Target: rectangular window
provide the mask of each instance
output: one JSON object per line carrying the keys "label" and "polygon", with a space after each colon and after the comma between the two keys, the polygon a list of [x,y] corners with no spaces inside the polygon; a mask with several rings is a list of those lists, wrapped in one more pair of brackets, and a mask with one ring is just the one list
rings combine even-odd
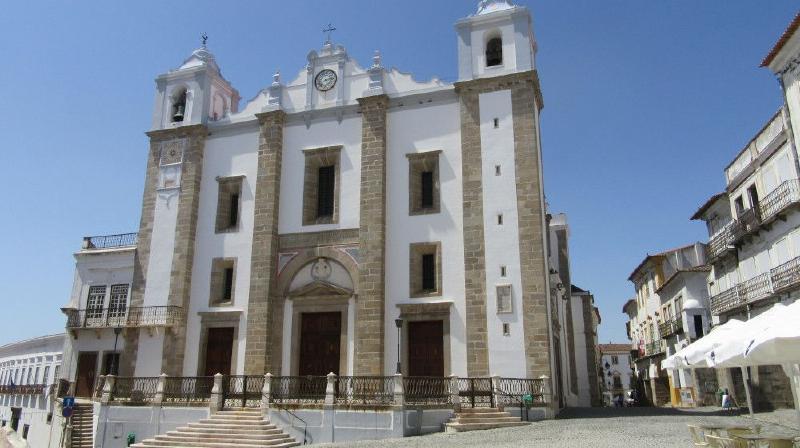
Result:
{"label": "rectangular window", "polygon": [[497,305],[497,313],[503,314],[512,313],[513,311],[512,293],[512,289],[511,285],[497,285],[496,289]]}
{"label": "rectangular window", "polygon": [[127,313],[127,302],[129,286],[128,284],[111,285],[111,291],[108,310],[108,318],[114,320],[113,325],[122,324]]}
{"label": "rectangular window", "polygon": [[29,424],[24,424],[23,426],[22,437],[23,439],[27,439],[30,426]]}
{"label": "rectangular window", "polygon": [[96,285],[94,286],[90,286],[87,299],[86,314],[86,319],[92,319],[101,318],[103,313],[103,308],[106,292],[106,285]]}
{"label": "rectangular window", "polygon": [[500,276],[502,277],[506,277],[507,273],[507,270],[506,266],[501,266],[500,269]]}
{"label": "rectangular window", "polygon": [[46,385],[51,383],[49,376],[49,374],[50,366],[45,366],[43,373],[42,381],[43,382],[41,383]]}
{"label": "rectangular window", "polygon": [[503,335],[506,336],[510,336],[510,324],[508,323],[503,323],[502,325]]}
{"label": "rectangular window", "polygon": [[409,161],[409,215],[415,215],[440,213],[439,168],[439,154],[442,152],[437,150],[423,153],[412,153],[406,155]]}
{"label": "rectangular window", "polygon": [[212,262],[209,306],[230,306],[234,300],[236,272],[235,265],[236,258],[214,258]]}
{"label": "rectangular window", "polygon": [[501,174],[501,165],[496,165],[495,168],[495,174],[496,176],[500,176]]}
{"label": "rectangular window", "polygon": [[503,214],[498,214],[497,217],[497,224],[499,225],[503,225]]}
{"label": "rectangular window", "polygon": [[410,281],[410,293],[411,297],[425,297],[441,295],[441,269],[440,242],[434,242],[432,243],[414,243],[410,245],[410,263],[409,267]]}
{"label": "rectangular window", "polygon": [[421,208],[430,208],[434,206],[433,193],[434,184],[433,175],[434,173],[431,171],[425,171],[421,173]]}
{"label": "rectangular window", "polygon": [[339,207],[340,159],[341,146],[326,147],[304,150],[305,160],[305,166],[303,184],[303,206],[302,225],[308,225],[329,224],[338,223]]}
{"label": "rectangular window", "polygon": [[215,227],[215,232],[218,233],[237,231],[239,227],[239,223],[241,204],[241,193],[244,176],[234,176],[232,177],[218,177],[218,192],[217,213]]}
{"label": "rectangular window", "polygon": [[613,366],[618,364],[618,356],[615,355],[611,357]]}
{"label": "rectangular window", "polygon": [[54,369],[53,382],[56,383],[60,380],[59,373],[60,375],[60,365],[56,365]]}
{"label": "rectangular window", "polygon": [[318,181],[317,204],[317,218],[332,218],[334,210],[335,169],[335,166],[330,165],[328,166],[323,166],[318,169]]}
{"label": "rectangular window", "polygon": [[103,358],[102,375],[116,374],[118,369],[119,363],[119,353],[105,353]]}

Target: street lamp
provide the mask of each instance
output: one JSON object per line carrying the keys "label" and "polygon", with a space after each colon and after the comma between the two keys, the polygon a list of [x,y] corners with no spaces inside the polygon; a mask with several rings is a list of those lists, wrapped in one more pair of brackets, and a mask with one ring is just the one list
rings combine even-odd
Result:
{"label": "street lamp", "polygon": [[117,376],[118,372],[119,356],[117,353],[117,348],[118,338],[121,333],[123,329],[120,327],[115,327],[113,330],[115,335],[115,339],[113,353],[114,358],[113,359],[112,374]]}
{"label": "street lamp", "polygon": [[402,319],[396,319],[395,322],[397,329],[397,364],[396,373],[399,374],[401,373],[401,332],[403,321]]}

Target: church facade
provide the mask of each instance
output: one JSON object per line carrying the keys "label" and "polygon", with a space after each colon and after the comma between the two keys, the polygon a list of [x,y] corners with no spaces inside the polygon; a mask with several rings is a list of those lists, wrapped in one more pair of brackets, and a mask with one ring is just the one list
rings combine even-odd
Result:
{"label": "church facade", "polygon": [[[538,119],[543,104],[535,62],[536,45],[530,11],[507,1],[482,1],[476,13],[456,22],[459,81],[450,84],[437,79],[421,82],[400,71],[386,68],[378,52],[365,68],[329,39],[320,50],[308,52],[306,64],[292,80],[275,73],[272,83],[240,108],[239,92],[223,76],[205,42],[180,67],[158,76],[139,231],[125,244],[100,244],[88,238],[77,257],[76,285],[67,312],[70,377],[114,373],[123,376],[205,376],[217,374],[304,376],[313,375],[381,376],[385,375],[538,378],[568,378],[572,350],[557,333],[573,327],[564,320],[558,265],[551,266]],[[92,319],[114,319],[113,305],[137,317],[137,323],[115,333],[111,322],[86,332]],[[108,350],[113,342],[113,353],[81,361],[83,351]]]}

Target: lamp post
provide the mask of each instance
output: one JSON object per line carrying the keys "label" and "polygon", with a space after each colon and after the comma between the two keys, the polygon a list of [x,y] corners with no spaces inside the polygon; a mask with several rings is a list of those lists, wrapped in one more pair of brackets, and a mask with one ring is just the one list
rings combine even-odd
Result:
{"label": "lamp post", "polygon": [[118,369],[119,357],[117,353],[117,348],[118,338],[122,331],[122,327],[115,327],[114,329],[115,339],[113,353],[114,354],[112,370],[112,374],[116,376],[118,373]]}
{"label": "lamp post", "polygon": [[396,373],[398,374],[402,373],[401,370],[401,332],[403,321],[402,319],[396,319],[395,322],[397,329],[397,364]]}

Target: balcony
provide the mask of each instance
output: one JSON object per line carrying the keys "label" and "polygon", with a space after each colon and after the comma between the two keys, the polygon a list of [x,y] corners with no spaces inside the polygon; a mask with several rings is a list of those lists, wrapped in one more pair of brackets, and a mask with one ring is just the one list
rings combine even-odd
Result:
{"label": "balcony", "polygon": [[88,236],[83,238],[82,250],[96,250],[135,247],[138,241],[138,233],[128,233],[124,234],[109,235],[97,236]]}
{"label": "balcony", "polygon": [[792,179],[783,182],[776,188],[764,197],[760,204],[760,212],[762,225],[770,222],[781,213],[793,205],[800,203],[800,180],[796,179]]}
{"label": "balcony", "polygon": [[662,338],[666,338],[672,335],[678,334],[683,332],[683,320],[679,317],[674,317],[669,320],[659,323],[659,332]]}
{"label": "balcony", "polygon": [[732,243],[735,244],[739,243],[745,237],[758,230],[761,220],[760,211],[754,208],[750,208],[742,212],[734,222],[731,227],[732,237]]}
{"label": "balcony", "polygon": [[661,340],[657,340],[650,342],[646,343],[645,348],[645,356],[652,356],[660,354],[664,352],[666,347]]}
{"label": "balcony", "polygon": [[797,257],[770,270],[772,285],[775,292],[781,292],[787,289],[800,285],[800,257]]}
{"label": "balcony", "polygon": [[32,385],[4,385],[0,386],[0,394],[8,394],[31,395],[39,395],[43,394],[46,386],[42,384],[36,384]]}
{"label": "balcony", "polygon": [[67,329],[92,328],[96,329],[107,328],[136,327],[172,327],[181,321],[183,317],[183,308],[176,306],[153,306],[151,307],[109,308],[69,309],[61,309],[67,316]]}
{"label": "balcony", "polygon": [[733,238],[732,228],[735,222],[731,221],[721,230],[710,239],[707,250],[709,262],[712,262],[724,256],[729,251],[735,250],[733,246],[734,236]]}
{"label": "balcony", "polygon": [[764,273],[753,278],[743,283],[738,286],[740,297],[744,303],[752,303],[768,297],[772,294],[772,285],[770,275],[769,273]]}

